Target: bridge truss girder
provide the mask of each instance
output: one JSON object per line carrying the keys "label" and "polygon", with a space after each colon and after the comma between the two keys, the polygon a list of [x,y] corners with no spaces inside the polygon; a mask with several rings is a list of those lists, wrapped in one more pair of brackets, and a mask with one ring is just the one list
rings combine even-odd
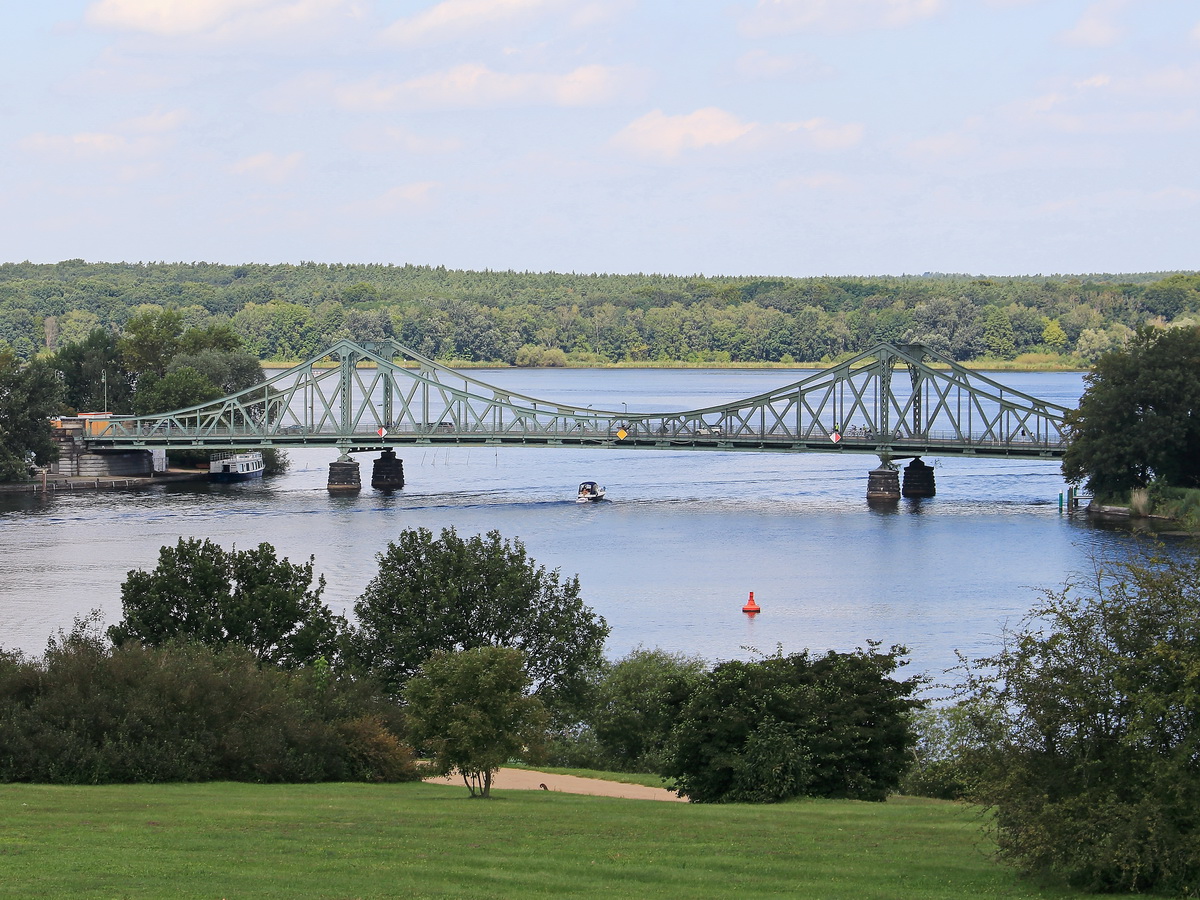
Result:
{"label": "bridge truss girder", "polygon": [[[344,339],[323,353],[256,386],[205,404],[152,416],[118,417],[94,425],[85,440],[95,448],[211,448],[330,445],[345,453],[408,444],[615,446],[679,449],[870,452],[885,458],[931,455],[1057,457],[1066,449],[1065,408],[1017,391],[920,346],[883,344],[837,365],[775,390],[726,404],[684,411],[655,412],[600,410],[547,401],[500,388],[440,364],[392,341],[358,345]],[[894,371],[904,368],[910,378],[893,379]]]}

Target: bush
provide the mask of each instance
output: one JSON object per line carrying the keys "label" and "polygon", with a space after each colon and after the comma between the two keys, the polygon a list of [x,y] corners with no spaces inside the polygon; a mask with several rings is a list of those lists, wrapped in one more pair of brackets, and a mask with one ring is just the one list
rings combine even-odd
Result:
{"label": "bush", "polygon": [[1000,728],[995,761],[982,785],[982,798],[994,806],[998,844],[1004,857],[1028,872],[1059,878],[1086,890],[1163,891],[1194,896],[1200,889],[1200,630],[1200,559],[1150,558],[1097,567],[1095,579],[1083,592],[1073,585],[1046,593],[1024,622],[1007,635],[1001,652],[976,664],[970,683],[971,701],[996,711]]}
{"label": "bush", "polygon": [[14,653],[0,654],[0,782],[115,783],[228,780],[262,782],[308,782],[332,780],[409,780],[417,777],[411,752],[397,738],[396,713],[377,705],[371,684],[331,678],[321,667],[287,671],[263,666],[244,648],[215,649],[198,644],[149,649],[133,642],[114,650],[86,630],[87,621],[70,634],[51,641],[44,658],[31,660]]}
{"label": "bush", "polygon": [[588,718],[592,733],[607,768],[620,771],[657,772],[663,765],[662,754],[670,732],[683,706],[706,674],[708,666],[702,659],[639,647],[610,667],[598,682]]}
{"label": "bush", "polygon": [[677,792],[695,802],[776,802],[800,795],[882,801],[896,787],[907,764],[912,738],[909,712],[920,704],[911,698],[920,679],[895,680],[889,676],[904,663],[905,648],[895,646],[887,653],[878,653],[873,642],[868,650],[812,656],[807,652],[770,657],[754,662],[728,662],[717,665],[691,694],[667,742],[662,776],[676,778]]}
{"label": "bush", "polygon": [[918,710],[913,714],[912,725],[915,737],[911,766],[903,777],[899,787],[900,793],[949,800],[970,800],[979,795],[981,782],[994,760],[998,721],[995,711],[973,703],[961,702],[949,706]]}

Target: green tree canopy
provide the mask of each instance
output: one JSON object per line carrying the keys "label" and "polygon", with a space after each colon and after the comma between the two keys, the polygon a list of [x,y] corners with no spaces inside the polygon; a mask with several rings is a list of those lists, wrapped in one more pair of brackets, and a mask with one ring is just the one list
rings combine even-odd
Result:
{"label": "green tree canopy", "polygon": [[410,739],[418,746],[432,751],[434,772],[443,775],[459,772],[472,796],[489,797],[494,772],[509,759],[529,752],[544,742],[547,717],[541,701],[526,694],[530,681],[520,650],[509,647],[481,646],[452,653],[436,652],[405,685],[404,696]]}
{"label": "green tree canopy", "polygon": [[50,419],[58,410],[62,394],[62,386],[51,367],[43,361],[35,360],[22,364],[8,347],[0,345],[0,482],[27,478],[29,461],[43,466],[57,458],[57,448],[51,436]]}
{"label": "green tree canopy", "polygon": [[984,710],[993,764],[978,798],[996,808],[994,823],[1003,856],[1031,873],[1061,878],[1088,891],[1170,892],[1194,897],[1200,878],[1200,616],[1200,559],[1187,552],[1177,558],[1158,557],[1101,565],[1087,583],[1046,592],[1023,623],[1006,634],[1002,651],[973,667],[968,702]]}
{"label": "green tree canopy", "polygon": [[844,653],[778,655],[750,662],[732,661],[718,664],[687,700],[669,738],[662,775],[675,778],[677,792],[695,802],[776,802],[799,796],[882,800],[897,786],[908,763],[913,738],[908,714],[921,704],[912,698],[920,679],[896,680],[890,676],[904,663],[905,648],[897,647],[881,654],[872,643],[870,649]]}
{"label": "green tree canopy", "polygon": [[1200,487],[1200,327],[1139,330],[1126,349],[1101,355],[1085,379],[1086,387],[1078,409],[1068,416],[1071,440],[1063,461],[1063,473],[1070,482],[1085,481],[1094,494],[1104,496],[1119,495],[1156,479],[1176,487]]}
{"label": "green tree canopy", "polygon": [[153,571],[131,570],[122,586],[123,620],[108,631],[117,647],[133,640],[152,647],[172,642],[196,642],[214,646],[244,645],[262,662],[287,667],[306,665],[321,657],[333,659],[345,622],[322,603],[323,576],[313,589],[313,561],[298,565],[277,558],[273,547],[266,542],[251,550],[226,550],[211,541],[181,538],[175,547],[162,546],[157,567]]}
{"label": "green tree canopy", "polygon": [[631,771],[657,771],[661,764],[661,754],[680,710],[708,672],[708,664],[700,658],[671,653],[658,649],[649,650],[639,647],[611,666],[599,682],[589,704],[588,723],[607,757],[608,765]]}
{"label": "green tree canopy", "polygon": [[438,539],[427,529],[407,529],[378,556],[379,571],[354,605],[358,624],[352,634],[351,647],[360,665],[374,673],[395,694],[436,651],[451,652],[481,646],[510,646],[521,650],[538,694],[549,703],[566,700],[580,690],[588,674],[601,665],[603,646],[609,630],[607,623],[581,601],[578,577],[563,580],[557,570],[549,572],[529,558],[520,539],[506,540],[497,531],[462,539],[453,528],[444,529]]}
{"label": "green tree canopy", "polygon": [[61,374],[64,387],[64,402],[68,408],[76,412],[103,411],[125,414],[132,412],[132,378],[124,366],[116,337],[102,327],[89,332],[80,342],[63,344],[50,360],[50,364]]}
{"label": "green tree canopy", "polygon": [[135,314],[126,322],[120,344],[123,360],[127,370],[136,374],[151,373],[161,376],[165,374],[168,363],[180,349],[180,342],[184,329],[183,315],[177,310],[146,309]]}
{"label": "green tree canopy", "polygon": [[186,366],[174,370],[163,376],[149,373],[138,379],[138,387],[134,399],[134,411],[136,415],[146,415],[180,409],[204,403],[222,396],[221,389],[195,368]]}

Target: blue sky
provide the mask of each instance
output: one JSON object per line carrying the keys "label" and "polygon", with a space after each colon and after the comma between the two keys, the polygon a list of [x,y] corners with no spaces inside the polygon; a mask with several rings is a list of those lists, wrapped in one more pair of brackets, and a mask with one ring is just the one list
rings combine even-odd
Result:
{"label": "blue sky", "polygon": [[1193,0],[444,0],[48,0],[42,4],[8,0],[0,43],[0,261],[84,259],[105,261],[368,262],[543,271],[809,276],[954,272],[1001,275],[1200,269],[1200,4]]}

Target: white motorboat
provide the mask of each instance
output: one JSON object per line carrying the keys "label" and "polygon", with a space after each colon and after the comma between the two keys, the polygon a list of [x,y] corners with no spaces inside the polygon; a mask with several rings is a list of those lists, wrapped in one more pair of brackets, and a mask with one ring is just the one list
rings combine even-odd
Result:
{"label": "white motorboat", "polygon": [[209,470],[209,480],[220,482],[235,482],[248,480],[262,476],[265,466],[262,453],[258,451],[239,452],[214,454],[210,459]]}
{"label": "white motorboat", "polygon": [[592,481],[586,481],[581,483],[578,490],[577,499],[577,503],[584,503],[602,500],[605,496],[605,488]]}

